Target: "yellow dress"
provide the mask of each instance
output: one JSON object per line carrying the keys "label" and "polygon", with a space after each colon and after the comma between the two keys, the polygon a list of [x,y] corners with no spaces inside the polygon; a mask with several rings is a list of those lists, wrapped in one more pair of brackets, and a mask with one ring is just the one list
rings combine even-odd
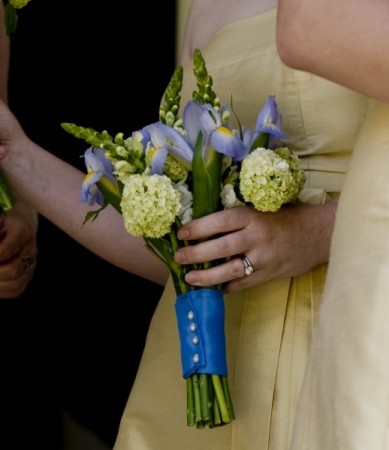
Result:
{"label": "yellow dress", "polygon": [[[174,307],[175,295],[173,284],[169,281],[151,322],[144,353],[134,385],[122,418],[114,450],[266,450],[286,450],[291,442],[295,413],[308,356],[315,317],[320,304],[327,268],[323,265],[297,278],[274,280],[247,290],[225,296],[228,375],[237,420],[220,428],[199,430],[186,426],[186,386],[181,374],[180,352]],[[307,176],[307,187],[302,197],[304,201],[323,202],[336,197],[341,189],[355,142],[367,109],[366,98],[320,78],[284,67],[277,54],[275,40],[276,11],[272,10],[258,16],[236,22],[220,30],[202,52],[214,81],[214,88],[224,104],[229,104],[232,95],[234,109],[242,124],[252,128],[259,111],[270,94],[275,94],[279,109],[283,116],[283,129],[292,137],[288,143],[302,159]],[[185,70],[182,105],[190,98],[195,83],[190,64]]]}
{"label": "yellow dress", "polygon": [[389,190],[388,186],[389,150],[389,105],[370,100],[366,118],[358,137],[338,207],[331,251],[331,257],[322,306],[319,313],[300,401],[296,414],[295,431],[291,450],[389,450],[389,417],[388,413],[389,397],[389,274]]}

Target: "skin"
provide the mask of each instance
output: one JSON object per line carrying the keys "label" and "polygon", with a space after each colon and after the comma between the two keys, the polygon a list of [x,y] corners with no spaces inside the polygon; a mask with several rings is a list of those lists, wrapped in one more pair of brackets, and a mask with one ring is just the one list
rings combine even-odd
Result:
{"label": "skin", "polygon": [[[90,209],[89,205],[79,202],[79,196],[84,174],[69,164],[43,149],[29,139],[24,133],[16,119],[5,106],[4,103],[0,102],[0,143],[0,151],[3,155],[8,154],[2,164],[3,169],[10,175],[11,185],[16,193],[40,213],[91,251],[111,263],[123,269],[161,284],[165,283],[168,273],[167,269],[145,247],[142,239],[130,236],[125,230],[121,216],[113,208],[108,207],[100,217],[92,223],[82,226],[86,214]],[[137,255],[133,259],[130,255]]]}
{"label": "skin", "polygon": [[[299,275],[320,264],[329,261],[329,245],[332,233],[336,210],[336,203],[316,206],[300,205],[280,209],[277,213],[264,214],[247,207],[220,212],[214,215],[194,221],[186,225],[180,230],[179,237],[189,240],[210,239],[206,242],[179,250],[174,258],[183,265],[226,257],[233,258],[227,263],[208,270],[189,272],[186,278],[187,282],[197,286],[209,286],[222,282],[226,283],[225,291],[234,291],[252,286],[274,278]],[[239,20],[258,14],[277,7],[277,0],[268,0],[257,2],[247,0],[239,2],[239,9],[235,8],[236,0],[225,0],[221,6],[216,2],[210,3],[206,0],[193,0],[190,8],[182,50],[181,63],[186,63],[190,58],[195,48],[201,48],[219,29]],[[256,271],[249,277],[244,277],[242,260],[232,256],[243,253],[248,257]],[[220,238],[209,239],[220,233],[230,233]],[[204,17],[204,7],[208,12]],[[290,258],[291,253],[295,258]]]}
{"label": "skin", "polygon": [[[187,281],[197,286],[207,286],[224,283],[226,292],[249,287],[273,278],[294,276],[302,273],[328,260],[329,248],[337,204],[314,206],[298,205],[282,208],[279,212],[268,214],[260,213],[248,206],[220,212],[191,222],[181,229],[179,238],[188,240],[209,239],[208,241],[179,250],[174,257],[182,264],[208,261],[219,258],[232,258],[228,262],[212,269],[187,273]],[[90,250],[117,266],[163,285],[168,277],[168,270],[144,247],[143,240],[131,236],[125,231],[121,216],[111,208],[106,209],[94,223],[81,226],[89,206],[78,201],[81,184],[84,174],[33,143],[24,133],[16,119],[4,105],[0,102],[0,156],[3,168],[9,175],[18,194],[42,214]],[[219,28],[240,18],[259,13],[274,6],[274,2],[265,1],[259,5],[251,1],[240,2],[238,11],[234,11],[234,1],[228,0],[221,8],[214,4],[210,5],[204,0],[193,3],[188,22],[188,31],[183,46],[183,60],[196,47],[201,47]],[[254,275],[244,277],[244,267],[241,259],[234,255],[246,254],[254,266]],[[207,20],[199,26],[205,6],[207,6],[207,17],[216,14],[218,22]],[[133,259],[128,255],[137,255]]]}
{"label": "skin", "polygon": [[[0,299],[9,299],[18,297],[24,292],[33,276],[35,264],[27,268],[21,257],[28,256],[35,262],[37,254],[36,236],[38,224],[38,218],[36,212],[29,206],[20,200],[18,200],[17,205],[2,218],[0,226]],[[8,102],[7,88],[9,63],[9,40],[5,32],[4,26],[3,7],[2,2],[0,2],[0,97],[4,102]]]}
{"label": "skin", "polygon": [[[185,64],[192,58],[194,48],[203,48],[204,46],[218,30],[238,20],[244,19],[253,15],[256,15],[276,7],[278,2],[275,0],[263,0],[256,2],[249,0],[225,0],[222,2],[202,0],[192,0],[190,7],[185,30],[184,41],[182,46],[181,63]],[[203,11],[207,11],[206,15]]]}
{"label": "skin", "polygon": [[[284,207],[275,213],[261,213],[249,207],[241,207],[221,212],[189,223],[180,230],[179,237],[189,240],[206,239],[221,233],[223,236],[198,245],[187,247],[176,252],[176,260],[181,263],[194,263],[226,257],[233,258],[227,263],[208,270],[187,273],[187,281],[196,286],[208,286],[222,282],[229,282],[226,286],[226,291],[234,291],[252,286],[274,278],[296,276],[328,260],[329,244],[331,238],[336,207],[335,202],[326,205],[310,206],[300,204],[295,206]],[[241,260],[232,256],[243,253],[248,257],[255,270],[249,277],[243,276],[243,264]]]}
{"label": "skin", "polygon": [[367,2],[362,0],[279,0],[277,23],[277,45],[280,56],[284,63],[293,68],[310,72],[336,82],[364,94],[382,101],[389,101],[389,65],[388,58],[384,57],[389,51],[389,3],[385,0],[372,0]]}
{"label": "skin", "polygon": [[[285,63],[297,69],[309,71],[377,100],[371,100],[365,123],[358,138],[343,192],[334,237],[336,249],[332,258],[321,312],[314,335],[296,417],[294,436],[291,449],[382,448],[386,442],[388,365],[387,360],[388,336],[386,330],[388,286],[385,275],[387,256],[386,236],[387,224],[386,195],[388,131],[389,69],[388,55],[389,47],[389,3],[385,0],[279,0],[277,43],[280,54]],[[364,205],[371,213],[366,214],[356,207],[349,205]],[[370,390],[360,390],[364,384],[375,386]],[[352,411],[353,419],[345,419],[346,411]]]}

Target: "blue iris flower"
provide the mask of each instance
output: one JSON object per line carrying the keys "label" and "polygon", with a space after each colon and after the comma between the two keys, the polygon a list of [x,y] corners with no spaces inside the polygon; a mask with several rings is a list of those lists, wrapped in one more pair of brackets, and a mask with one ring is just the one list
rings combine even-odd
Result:
{"label": "blue iris flower", "polygon": [[185,137],[177,130],[169,126],[159,122],[146,126],[145,129],[149,134],[151,143],[153,149],[151,161],[151,172],[154,174],[162,175],[166,159],[169,152],[188,169],[191,167],[193,155],[193,151]]}
{"label": "blue iris flower", "polygon": [[183,123],[186,135],[185,137],[177,130],[160,122],[154,123],[144,127],[150,136],[151,145],[153,149],[151,161],[151,172],[157,174],[162,174],[167,155],[170,153],[187,168],[190,169],[192,165],[193,155],[194,150],[200,134],[203,139],[202,149],[203,159],[206,163],[213,151],[241,160],[248,154],[247,148],[242,140],[233,131],[223,124],[220,112],[208,104],[203,105],[195,101],[191,101],[186,104],[183,114]]}
{"label": "blue iris flower", "polygon": [[229,128],[223,124],[220,112],[207,103],[203,105],[195,101],[192,101],[187,103],[183,113],[183,119],[184,127],[187,132],[188,139],[193,149],[196,144],[200,131],[203,135],[203,158],[205,162],[208,158],[208,153],[212,149],[219,153],[235,158],[237,160],[242,160],[248,153],[244,144],[238,135],[237,135]]}
{"label": "blue iris flower", "polygon": [[105,157],[105,150],[91,147],[86,150],[84,157],[87,170],[87,174],[85,175],[80,194],[80,201],[85,202],[92,206],[96,203],[102,206],[104,202],[104,197],[97,186],[97,182],[104,184],[105,188],[109,190],[116,195],[118,195],[117,183],[113,173],[113,166],[110,160]]}
{"label": "blue iris flower", "polygon": [[277,145],[277,141],[288,138],[288,135],[282,131],[282,117],[278,110],[278,107],[275,99],[275,95],[269,95],[266,103],[259,113],[256,121],[255,130],[254,134],[255,138],[261,133],[265,133],[269,134],[268,148],[273,148]]}

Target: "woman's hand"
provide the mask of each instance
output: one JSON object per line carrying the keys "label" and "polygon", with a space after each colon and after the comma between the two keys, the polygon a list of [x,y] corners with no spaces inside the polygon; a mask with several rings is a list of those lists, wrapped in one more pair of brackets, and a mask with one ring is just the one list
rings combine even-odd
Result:
{"label": "woman's hand", "polygon": [[[27,287],[33,276],[36,261],[37,249],[36,237],[38,224],[37,214],[32,208],[22,201],[18,200],[15,206],[1,219],[0,226],[0,299],[8,299],[18,297]],[[24,163],[19,156],[28,152],[23,152],[27,138],[18,122],[5,103],[0,100],[0,159],[7,159],[18,160],[21,167]],[[16,185],[11,183],[11,188],[15,191]],[[14,181],[11,175],[8,180]]]}
{"label": "woman's hand", "polygon": [[7,212],[0,225],[0,299],[6,299],[15,298],[22,294],[27,287],[33,276],[36,264],[37,250],[36,236],[38,223],[37,219],[37,215],[33,210],[22,203],[18,202],[16,206]]}
{"label": "woman's hand", "polygon": [[[179,239],[191,241],[199,239],[203,242],[179,249],[174,256],[179,264],[191,264],[230,258],[228,262],[205,270],[188,272],[186,281],[195,286],[209,286],[225,283],[225,291],[230,292],[253,286],[274,278],[290,277],[299,275],[320,264],[328,261],[330,245],[337,203],[328,203],[324,205],[310,205],[300,204],[284,206],[277,213],[261,213],[250,207],[239,207],[215,213],[200,219],[194,220],[182,227],[178,234]],[[255,270],[251,275],[246,276],[241,255],[246,255]]]}

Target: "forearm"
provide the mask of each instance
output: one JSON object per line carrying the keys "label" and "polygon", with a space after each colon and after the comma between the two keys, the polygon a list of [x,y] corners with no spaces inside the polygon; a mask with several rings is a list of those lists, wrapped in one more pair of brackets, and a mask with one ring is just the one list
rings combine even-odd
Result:
{"label": "forearm", "polygon": [[23,157],[11,151],[2,162],[3,169],[11,181],[12,188],[19,197],[23,199],[45,217],[81,244],[102,258],[118,267],[161,284],[165,283],[168,272],[151,252],[146,249],[142,239],[130,236],[125,230],[121,216],[111,207],[106,208],[95,221],[89,222],[82,226],[86,213],[92,209],[88,204],[79,202],[79,196],[84,174],[69,164],[44,150],[28,139],[24,139],[19,145],[23,150]]}
{"label": "forearm", "polygon": [[3,4],[0,0],[0,99],[7,103],[8,99],[7,90],[8,92],[8,83],[9,61],[9,39],[5,32],[4,21],[4,13]]}
{"label": "forearm", "polygon": [[373,0],[369,2],[357,0],[278,0],[277,45],[280,56],[284,63],[296,69],[307,71],[343,85],[359,92],[384,101],[389,100],[389,60],[385,57],[389,52],[389,3],[385,0]]}

